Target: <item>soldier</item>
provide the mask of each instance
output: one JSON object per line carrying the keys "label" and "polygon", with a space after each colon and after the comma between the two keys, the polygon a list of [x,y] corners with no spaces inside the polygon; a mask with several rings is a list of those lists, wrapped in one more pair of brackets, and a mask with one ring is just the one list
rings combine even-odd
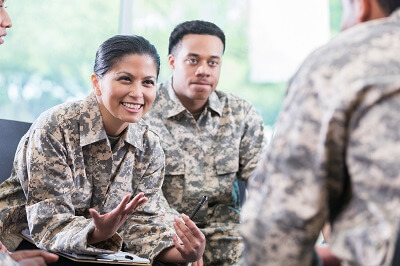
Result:
{"label": "soldier", "polygon": [[237,191],[237,180],[247,180],[255,167],[263,144],[263,120],[252,105],[236,96],[216,90],[219,79],[225,45],[225,36],[222,30],[213,23],[198,20],[184,22],[176,26],[169,38],[168,62],[172,70],[172,78],[159,86],[153,107],[145,119],[160,136],[162,146],[166,156],[166,167],[165,180],[162,188],[171,215],[192,210],[204,195],[208,197],[208,204],[201,209],[194,220],[206,237],[206,248],[204,259],[205,265],[223,265],[235,263],[242,252],[241,238],[238,231],[240,209]]}
{"label": "soldier", "polygon": [[307,58],[289,85],[283,107],[276,124],[274,138],[249,185],[249,198],[244,208],[241,230],[245,244],[244,265],[310,265],[318,259],[314,250],[314,245],[325,222],[330,222],[332,229],[329,245],[331,252],[345,265],[390,265],[397,234],[400,214],[400,176],[399,172],[400,144],[399,117],[400,103],[400,0],[343,0],[343,32],[324,47],[317,50]]}
{"label": "soldier", "polygon": [[191,262],[201,258],[205,247],[204,235],[187,216],[182,215],[183,219],[175,219],[174,228],[180,239],[164,221],[159,200],[164,170],[164,155],[157,136],[142,120],[154,101],[160,62],[156,48],[142,37],[117,35],[104,42],[96,53],[94,72],[91,77],[94,92],[84,100],[59,105],[43,113],[33,124],[18,146],[11,177],[0,185],[0,240],[12,251],[22,242],[17,233],[29,226],[30,234],[37,246],[50,251],[87,254],[110,253],[120,250],[123,242],[126,250],[148,258],[168,262]]}
{"label": "soldier", "polygon": [[10,18],[5,8],[5,0],[0,0],[0,45],[4,43],[4,40],[1,38],[6,36],[6,29],[12,27],[12,23]]}

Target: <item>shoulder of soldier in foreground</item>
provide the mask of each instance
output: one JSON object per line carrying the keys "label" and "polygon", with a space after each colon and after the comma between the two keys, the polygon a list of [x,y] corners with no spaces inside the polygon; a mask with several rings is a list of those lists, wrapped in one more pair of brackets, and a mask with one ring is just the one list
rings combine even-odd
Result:
{"label": "shoulder of soldier in foreground", "polygon": [[[307,58],[304,62],[310,62],[316,64],[322,65],[326,64],[330,65],[334,63],[337,65],[342,65],[349,61],[353,61],[358,57],[365,57],[365,49],[371,46],[375,47],[377,52],[380,48],[383,52],[389,46],[393,45],[398,37],[397,33],[400,28],[400,23],[395,24],[388,17],[383,19],[377,19],[362,23],[345,30],[333,38],[326,44],[315,50]],[[344,49],[349,52],[344,53]]]}

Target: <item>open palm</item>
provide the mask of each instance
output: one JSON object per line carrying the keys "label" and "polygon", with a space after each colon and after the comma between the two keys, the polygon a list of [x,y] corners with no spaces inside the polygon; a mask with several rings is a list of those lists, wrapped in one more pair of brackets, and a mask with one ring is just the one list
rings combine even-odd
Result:
{"label": "open palm", "polygon": [[144,197],[144,193],[139,193],[129,202],[131,195],[126,195],[118,206],[110,212],[102,215],[99,214],[96,210],[92,209],[89,210],[94,222],[95,226],[95,230],[89,235],[88,239],[88,243],[91,244],[97,243],[105,240],[113,236],[121,226],[125,222],[129,215],[133,214],[140,205],[147,201],[147,197]]}

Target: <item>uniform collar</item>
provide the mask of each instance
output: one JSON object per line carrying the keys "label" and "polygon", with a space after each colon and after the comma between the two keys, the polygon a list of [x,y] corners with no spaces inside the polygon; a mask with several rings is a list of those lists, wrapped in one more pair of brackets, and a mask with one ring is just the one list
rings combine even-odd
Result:
{"label": "uniform collar", "polygon": [[[175,116],[185,111],[186,109],[182,104],[178,97],[177,96],[172,86],[172,76],[171,78],[161,85],[162,86],[166,89],[166,99],[167,97],[169,103],[171,103],[171,108],[170,108],[164,113],[163,118],[170,118]],[[207,108],[214,111],[220,116],[222,115],[222,104],[216,92],[212,92],[206,105],[206,109]]]}
{"label": "uniform collar", "polygon": [[93,92],[87,97],[81,103],[81,111],[79,124],[80,132],[80,145],[85,146],[99,141],[108,138],[104,128],[101,114],[99,106],[96,98]]}
{"label": "uniform collar", "polygon": [[128,143],[133,146],[142,151],[144,151],[143,138],[144,135],[148,128],[147,124],[141,119],[139,122],[135,123],[129,123],[127,132],[121,137]]}
{"label": "uniform collar", "polygon": [[[85,146],[106,139],[107,135],[105,131],[99,105],[95,96],[92,92],[87,98],[82,101],[81,106],[81,112],[79,124],[80,132],[80,145]],[[143,135],[148,126],[141,120],[137,123],[130,123],[126,132],[121,136],[126,142],[135,147],[143,151]]]}

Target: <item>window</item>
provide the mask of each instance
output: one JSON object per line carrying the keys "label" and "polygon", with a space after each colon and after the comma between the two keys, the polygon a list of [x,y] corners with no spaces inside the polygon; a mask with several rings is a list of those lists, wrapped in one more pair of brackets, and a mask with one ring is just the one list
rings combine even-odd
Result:
{"label": "window", "polygon": [[[57,0],[38,0],[34,1],[8,1],[7,6],[13,22],[13,28],[9,29],[5,44],[0,47],[0,118],[30,121],[35,120],[41,112],[55,105],[68,101],[84,98],[91,90],[90,77],[93,68],[95,53],[98,47],[103,41],[119,32],[119,28],[125,33],[129,31],[134,34],[142,35],[154,43],[160,54],[162,63],[159,83],[170,77],[170,71],[167,65],[167,55],[168,37],[174,26],[185,20],[200,19],[212,21],[224,30],[227,40],[220,81],[218,89],[233,93],[244,98],[253,104],[263,117],[265,124],[272,126],[280,109],[287,82],[271,83],[252,81],[249,54],[249,28],[251,0],[211,0],[193,1],[171,0],[123,0],[119,1],[91,0],[80,1],[76,0],[67,1]],[[340,20],[340,0],[329,0],[330,6],[331,32],[337,34]]]}

